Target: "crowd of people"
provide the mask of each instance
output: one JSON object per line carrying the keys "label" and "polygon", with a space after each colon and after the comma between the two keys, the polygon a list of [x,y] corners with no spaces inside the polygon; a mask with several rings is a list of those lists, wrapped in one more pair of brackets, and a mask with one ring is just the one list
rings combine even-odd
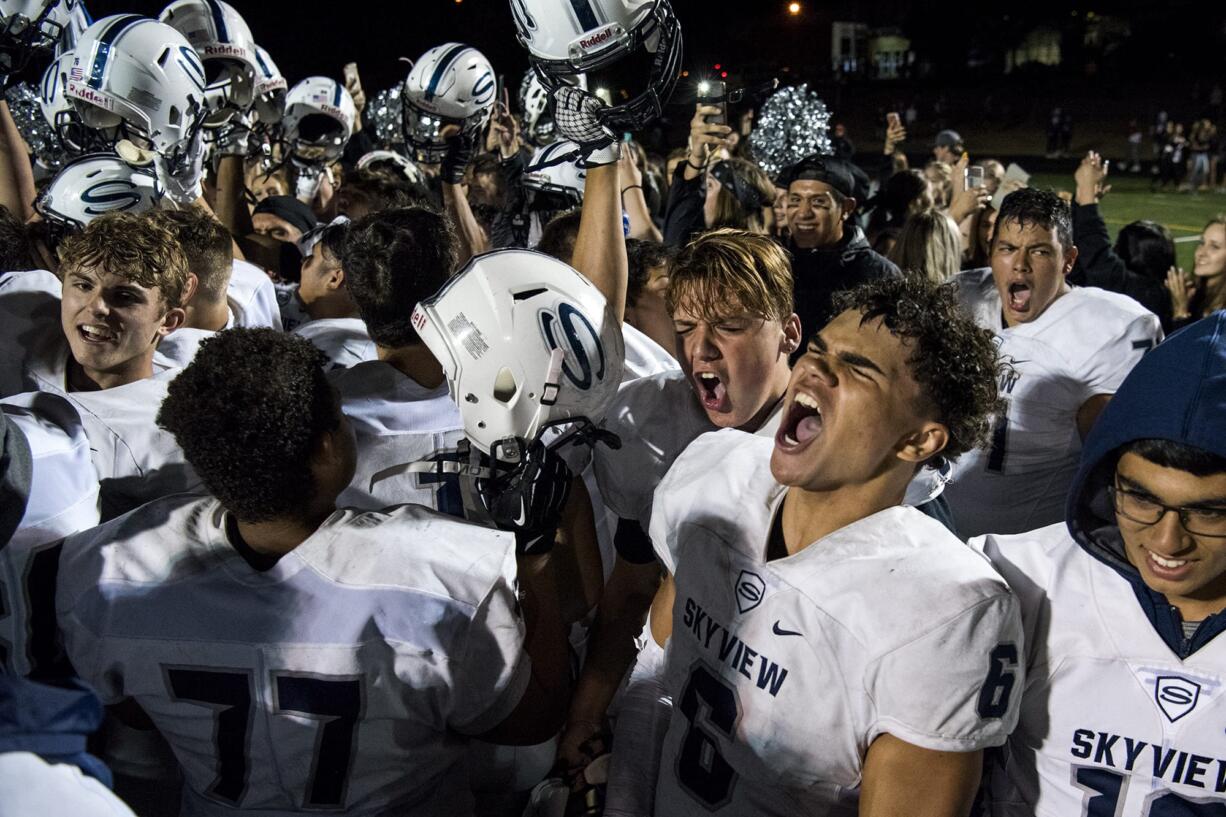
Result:
{"label": "crowd of people", "polygon": [[[1186,276],[1162,224],[1137,220],[1111,238],[1098,204],[1109,188],[1107,162],[1087,153],[1063,193],[1044,190],[942,129],[913,169],[904,151],[915,112],[888,114],[882,150],[857,153],[837,124],[821,150],[770,163],[793,143],[767,145],[754,110],[700,94],[684,144],[657,156],[638,141],[682,88],[682,28],[667,0],[511,0],[509,10],[531,65],[515,101],[478,47],[450,41],[420,55],[399,87],[367,97],[356,65],[289,85],[236,8],[220,0],[173,0],[157,19],[122,14],[92,21],[79,1],[0,3],[0,350],[0,817],[15,815],[658,815],[1213,815],[1226,808],[1225,665],[1226,551],[1226,216],[1208,223]],[[595,93],[604,70],[643,69],[616,99]]]}

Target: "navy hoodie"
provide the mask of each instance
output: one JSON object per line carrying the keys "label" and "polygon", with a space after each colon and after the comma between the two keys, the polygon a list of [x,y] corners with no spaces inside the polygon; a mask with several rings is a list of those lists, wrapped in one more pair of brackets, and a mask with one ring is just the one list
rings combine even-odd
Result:
{"label": "navy hoodie", "polygon": [[1226,628],[1226,611],[1207,618],[1190,639],[1183,636],[1180,616],[1163,595],[1148,588],[1126,558],[1107,488],[1112,482],[1121,447],[1141,439],[1170,439],[1226,458],[1226,312],[1218,312],[1172,335],[1147,355],[1133,369],[1103,411],[1083,445],[1081,464],[1070,491],[1066,514],[1069,533],[1090,554],[1114,568],[1128,580],[1154,628],[1175,653],[1185,658]]}

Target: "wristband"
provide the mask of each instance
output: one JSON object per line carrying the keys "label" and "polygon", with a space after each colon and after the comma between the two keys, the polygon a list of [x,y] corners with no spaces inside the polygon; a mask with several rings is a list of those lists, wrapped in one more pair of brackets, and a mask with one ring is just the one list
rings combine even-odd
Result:
{"label": "wristband", "polygon": [[685,163],[692,168],[698,171],[704,171],[707,169],[707,165],[705,164],[701,166],[695,165],[689,161],[688,156]]}
{"label": "wristband", "polygon": [[621,190],[621,194],[624,198],[625,193],[629,190],[636,189],[642,190],[644,186],[640,185],[631,185],[626,187]]}

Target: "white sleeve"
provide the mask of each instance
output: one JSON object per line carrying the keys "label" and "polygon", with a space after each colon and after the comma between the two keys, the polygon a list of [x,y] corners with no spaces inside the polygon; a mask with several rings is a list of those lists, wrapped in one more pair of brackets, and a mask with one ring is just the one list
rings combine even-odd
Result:
{"label": "white sleeve", "polygon": [[83,774],[77,766],[67,763],[49,764],[36,754],[20,751],[11,751],[0,754],[0,817],[28,817],[33,814],[42,817],[136,817],[126,804],[99,781]]}
{"label": "white sleeve", "polygon": [[514,548],[508,548],[501,572],[478,607],[469,625],[466,644],[459,665],[451,668],[453,696],[447,722],[458,731],[471,735],[480,734],[500,724],[517,706],[531,679],[531,661],[524,648],[526,630],[516,592],[516,566]]}
{"label": "white sleeve", "polygon": [[666,694],[663,681],[665,652],[655,641],[648,627],[645,646],[640,651],[617,713],[604,816],[609,817],[651,817],[654,809],[654,797],[664,737],[671,717],[672,699]]}
{"label": "white sleeve", "polygon": [[985,600],[868,664],[864,681],[865,691],[874,704],[876,720],[867,739],[887,733],[914,745],[932,750],[966,752],[1003,744],[1016,724],[1024,679],[1024,645],[1018,604],[1012,593],[1001,593]]}
{"label": "white sleeve", "polygon": [[1162,340],[1163,336],[1161,326],[1156,316],[1148,312],[1133,319],[1121,333],[1082,359],[1082,370],[1076,380],[1083,390],[1080,396],[1081,403],[1096,395],[1114,394],[1124,379],[1146,352]]}

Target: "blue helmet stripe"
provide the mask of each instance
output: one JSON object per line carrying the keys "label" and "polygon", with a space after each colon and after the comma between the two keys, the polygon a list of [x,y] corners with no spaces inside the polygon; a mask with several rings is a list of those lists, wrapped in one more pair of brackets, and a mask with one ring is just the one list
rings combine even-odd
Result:
{"label": "blue helmet stripe", "polygon": [[600,24],[598,20],[589,0],[570,0],[571,5],[577,17],[580,24],[585,32],[598,28]]}
{"label": "blue helmet stripe", "polygon": [[333,102],[333,107],[339,108],[341,104],[342,90],[342,85],[338,82],[334,81],[335,88]]}
{"label": "blue helmet stripe", "polygon": [[102,33],[98,40],[94,61],[90,74],[88,83],[89,87],[100,90],[102,86],[103,79],[111,48],[122,32],[134,25],[146,19],[138,15],[124,15],[114,20]]}
{"label": "blue helmet stripe", "polygon": [[209,8],[216,29],[219,42],[230,42],[222,8],[216,0],[206,0],[206,4]]}
{"label": "blue helmet stripe", "polygon": [[266,78],[271,78],[272,74],[270,69],[264,60],[259,49],[255,49],[254,53],[258,64],[263,73]]}
{"label": "blue helmet stripe", "polygon": [[460,55],[470,48],[466,45],[457,45],[443,55],[438,64],[426,88],[426,100],[433,100],[437,94],[438,86],[446,72]]}

